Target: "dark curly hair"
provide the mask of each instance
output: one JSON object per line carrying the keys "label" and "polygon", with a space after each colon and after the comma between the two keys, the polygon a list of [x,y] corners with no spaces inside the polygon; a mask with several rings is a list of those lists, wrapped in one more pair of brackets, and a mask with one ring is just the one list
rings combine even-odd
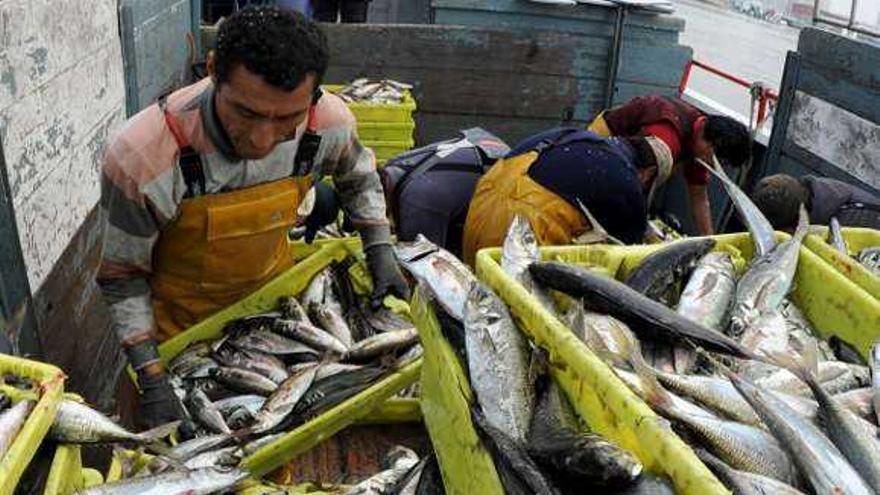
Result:
{"label": "dark curly hair", "polygon": [[709,115],[703,130],[703,137],[713,145],[717,157],[725,166],[740,167],[745,163],[749,155],[751,140],[746,126],[732,118],[720,115]]}
{"label": "dark curly hair", "polygon": [[236,12],[221,24],[216,41],[215,64],[215,74],[218,84],[228,82],[233,70],[241,63],[249,71],[262,77],[268,84],[286,91],[291,91],[300,85],[310,72],[316,76],[316,85],[320,83],[328,66],[329,52],[326,36],[318,26],[300,13],[293,10],[275,6],[251,6]]}

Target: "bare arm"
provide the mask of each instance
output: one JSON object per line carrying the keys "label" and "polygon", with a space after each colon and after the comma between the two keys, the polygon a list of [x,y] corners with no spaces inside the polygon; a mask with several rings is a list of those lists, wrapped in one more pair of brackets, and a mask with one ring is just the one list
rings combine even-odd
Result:
{"label": "bare arm", "polygon": [[692,214],[700,235],[710,235],[714,234],[712,219],[707,187],[704,185],[689,185],[688,189]]}

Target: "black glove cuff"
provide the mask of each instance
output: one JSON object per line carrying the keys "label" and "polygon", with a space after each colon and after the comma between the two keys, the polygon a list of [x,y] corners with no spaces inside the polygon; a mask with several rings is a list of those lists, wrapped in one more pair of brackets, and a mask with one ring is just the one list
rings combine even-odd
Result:
{"label": "black glove cuff", "polygon": [[362,225],[357,228],[360,235],[363,247],[366,252],[373,247],[381,245],[386,245],[390,247],[391,241],[390,226],[386,224],[368,225]]}
{"label": "black glove cuff", "polygon": [[144,368],[159,361],[159,356],[156,342],[152,340],[148,340],[130,347],[125,348],[126,355],[134,370],[138,372]]}

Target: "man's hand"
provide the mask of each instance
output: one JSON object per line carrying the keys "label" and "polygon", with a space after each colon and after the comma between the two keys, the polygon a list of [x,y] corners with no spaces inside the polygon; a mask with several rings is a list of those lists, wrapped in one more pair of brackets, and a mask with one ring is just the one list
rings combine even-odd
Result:
{"label": "man's hand", "polygon": [[378,308],[386,295],[393,295],[408,301],[410,297],[409,287],[399,267],[391,246],[387,244],[380,244],[369,247],[366,251],[366,258],[369,270],[373,283],[373,291],[371,295],[371,304],[374,308]]}
{"label": "man's hand", "polygon": [[185,419],[186,414],[165,373],[161,371],[158,375],[139,374],[139,382],[141,389],[141,394],[139,402],[139,422],[145,428],[149,429],[175,421]]}
{"label": "man's hand", "polygon": [[312,243],[318,231],[325,226],[337,220],[340,208],[337,194],[333,187],[321,180],[314,185],[315,191],[315,203],[312,211],[306,219],[304,224],[306,228],[304,236],[304,240],[308,244]]}
{"label": "man's hand", "polygon": [[699,234],[706,236],[714,234],[712,219],[707,187],[704,185],[689,185],[688,189],[692,214],[698,230]]}

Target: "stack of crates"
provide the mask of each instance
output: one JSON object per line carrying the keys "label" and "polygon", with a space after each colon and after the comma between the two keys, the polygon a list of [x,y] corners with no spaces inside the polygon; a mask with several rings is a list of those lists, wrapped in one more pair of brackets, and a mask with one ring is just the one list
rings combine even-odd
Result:
{"label": "stack of crates", "polygon": [[[413,136],[415,128],[413,113],[416,109],[416,103],[410,92],[406,91],[404,102],[391,104],[376,104],[364,102],[351,102],[347,104],[357,120],[357,129],[360,140],[363,144],[373,150],[378,164],[382,165],[391,158],[412,149],[415,145]],[[323,88],[331,93],[341,90],[344,86],[338,85],[328,85]]]}

